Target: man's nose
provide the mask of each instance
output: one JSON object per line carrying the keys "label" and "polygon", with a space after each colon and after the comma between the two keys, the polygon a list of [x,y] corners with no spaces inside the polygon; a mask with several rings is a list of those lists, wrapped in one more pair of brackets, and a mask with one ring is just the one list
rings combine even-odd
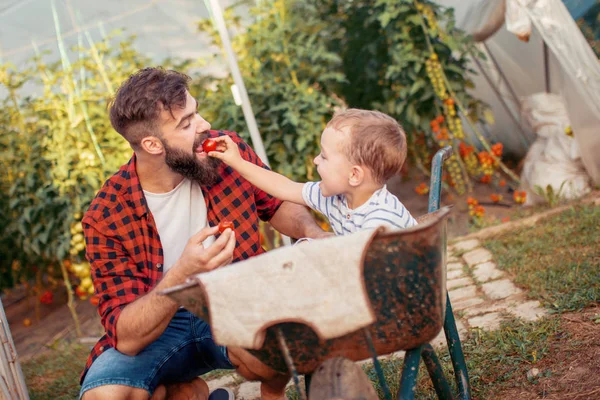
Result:
{"label": "man's nose", "polygon": [[200,120],[198,124],[197,125],[198,129],[198,133],[206,131],[211,129],[211,124],[209,123],[201,117],[199,115],[198,117]]}

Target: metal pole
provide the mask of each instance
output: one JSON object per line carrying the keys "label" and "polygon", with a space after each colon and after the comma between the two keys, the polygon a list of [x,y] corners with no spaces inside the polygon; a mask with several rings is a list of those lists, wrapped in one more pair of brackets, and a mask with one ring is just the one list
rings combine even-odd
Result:
{"label": "metal pole", "polygon": [[485,70],[478,59],[472,54],[473,59],[481,72],[501,103],[503,107],[513,122],[522,134],[522,137],[526,150],[528,149],[530,144],[527,139],[527,136],[520,123],[506,102],[505,98],[501,94],[499,90],[494,83],[489,75]]}
{"label": "metal pole", "polygon": [[384,393],[384,397],[386,400],[390,400],[392,399],[390,390],[387,384],[383,370],[380,363],[378,359],[378,355],[375,348],[372,338],[372,336],[368,328],[363,328],[363,332],[372,357],[374,367],[377,374],[379,380],[380,386]]}
{"label": "metal pole", "polygon": [[550,93],[551,91],[549,64],[549,56],[548,47],[545,41],[543,41],[543,53],[544,61],[545,83],[545,89],[546,93]]}
{"label": "metal pole", "polygon": [[205,3],[208,2],[207,7],[211,12],[213,20],[219,33],[225,51],[228,64],[234,81],[239,91],[241,99],[241,105],[243,112],[250,134],[253,146],[257,154],[266,165],[270,165],[263,144],[252,109],[246,89],[229,36],[221,8],[218,0],[205,0]]}
{"label": "metal pole", "polygon": [[449,296],[447,293],[444,327],[444,331],[454,371],[455,378],[459,393],[458,398],[462,400],[470,400],[471,398],[470,384],[469,380],[467,367],[464,355],[453,312]]}
{"label": "metal pole", "polygon": [[276,334],[279,346],[291,376],[292,376],[294,383],[299,399],[306,400],[306,395],[302,392],[299,381],[299,377],[291,356],[291,354],[287,345],[282,331],[280,327],[276,327]]}
{"label": "metal pole", "polygon": [[[482,44],[487,54],[493,62],[494,66],[512,95],[514,102],[517,104],[520,114],[521,110],[521,103],[516,93],[508,79],[494,56],[491,51],[485,43]],[[526,149],[530,147],[531,142],[523,129],[521,125],[513,114],[507,109],[507,111],[511,117],[515,122],[517,126],[521,132],[526,145]],[[503,98],[499,92],[497,94],[500,100],[504,103]],[[495,92],[497,90],[495,84],[490,83]]]}
{"label": "metal pole", "polygon": [[[254,150],[264,163],[270,167],[263,142],[260,135],[248,95],[246,89],[229,36],[221,8],[218,0],[204,0],[207,8],[211,14],[220,36],[232,76],[241,98],[241,104],[243,112],[250,134]],[[283,243],[287,246],[291,245],[291,239],[287,236],[282,234]]]}
{"label": "metal pole", "polygon": [[513,88],[496,59],[491,51],[485,43],[481,43],[492,61],[496,69],[507,86],[512,95],[515,102],[520,106],[520,102],[519,98]]}
{"label": "metal pole", "polygon": [[446,146],[436,152],[432,160],[430,183],[430,188],[428,204],[428,214],[436,211],[440,208],[441,198],[442,179],[443,165],[446,160],[451,157],[453,150],[451,146]]}
{"label": "metal pole", "polygon": [[[444,325],[444,330],[455,374],[455,377],[459,391],[459,398],[462,400],[470,400],[471,398],[467,367],[465,361],[460,340],[449,296],[447,292],[446,307]],[[453,147],[447,146],[436,152],[432,161],[432,167],[430,189],[430,194],[428,208],[428,214],[436,211],[440,208],[441,186],[441,180],[444,161],[452,155]],[[416,363],[418,369],[418,359],[413,349],[406,354],[404,372],[408,363],[407,358],[410,352],[412,357],[417,359],[411,362]],[[419,357],[422,351],[419,350]],[[406,397],[412,399],[415,397]],[[406,388],[404,392],[406,396]],[[447,390],[443,389],[444,393]]]}
{"label": "metal pole", "polygon": [[16,385],[9,358],[11,353],[6,349],[5,338],[1,331],[0,333],[0,380],[3,384],[2,388],[2,392],[10,394],[6,398],[7,400],[11,398],[17,396],[18,398]]}
{"label": "metal pole", "polygon": [[10,391],[5,381],[1,376],[0,379],[0,399],[11,399],[12,396]]}
{"label": "metal pole", "polygon": [[441,365],[435,351],[431,345],[432,344],[427,344],[422,347],[421,355],[430,377],[439,400],[453,400],[454,398],[448,382],[445,376]]}
{"label": "metal pole", "polygon": [[415,389],[421,355],[422,345],[414,349],[409,350],[405,353],[404,362],[397,397],[398,400],[414,400],[415,396]]}
{"label": "metal pole", "polygon": [[0,380],[6,379],[7,387],[2,390],[8,390],[17,395],[16,399],[23,400],[29,400],[29,397],[22,371],[17,355],[16,349],[10,331],[2,303],[0,298],[0,354],[2,365],[0,369],[8,375],[5,377],[0,376]]}

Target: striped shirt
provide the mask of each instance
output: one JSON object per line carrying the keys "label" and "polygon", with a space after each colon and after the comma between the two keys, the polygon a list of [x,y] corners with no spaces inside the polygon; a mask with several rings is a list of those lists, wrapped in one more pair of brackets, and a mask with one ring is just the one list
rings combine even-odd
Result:
{"label": "striped shirt", "polygon": [[408,228],[418,224],[398,198],[388,191],[386,185],[374,192],[367,202],[353,210],[348,207],[345,196],[340,195],[325,197],[321,193],[319,182],[307,182],[303,187],[302,194],[304,200],[309,207],[325,215],[336,235],[343,235],[356,232],[363,229],[374,229],[382,225],[394,229]]}

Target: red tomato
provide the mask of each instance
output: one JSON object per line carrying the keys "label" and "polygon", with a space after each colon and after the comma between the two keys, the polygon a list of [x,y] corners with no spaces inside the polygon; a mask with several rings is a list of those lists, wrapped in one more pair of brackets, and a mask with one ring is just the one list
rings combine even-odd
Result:
{"label": "red tomato", "polygon": [[98,306],[99,302],[99,296],[95,295],[91,297],[90,300],[89,300],[92,305],[97,306]]}
{"label": "red tomato", "polygon": [[203,149],[204,152],[208,153],[212,151],[216,151],[217,142],[215,140],[211,139],[206,139],[203,143],[202,145]]}
{"label": "red tomato", "polygon": [[233,222],[229,221],[221,221],[219,224],[219,232],[221,233],[223,232],[227,229],[234,229],[234,225]]}
{"label": "red tomato", "polygon": [[83,298],[81,297],[86,297],[86,294],[78,285],[75,290],[75,293],[78,297]]}
{"label": "red tomato", "polygon": [[52,304],[53,300],[53,294],[48,289],[40,298],[40,302],[43,304]]}

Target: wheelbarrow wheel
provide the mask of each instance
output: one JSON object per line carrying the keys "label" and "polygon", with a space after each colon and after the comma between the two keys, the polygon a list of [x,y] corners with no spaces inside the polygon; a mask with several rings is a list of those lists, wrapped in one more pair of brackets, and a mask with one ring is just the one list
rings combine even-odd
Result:
{"label": "wheelbarrow wheel", "polygon": [[329,400],[333,399],[356,400],[379,400],[376,392],[368,378],[360,366],[349,359],[339,357],[329,359],[322,363],[312,375],[309,391],[309,400]]}

